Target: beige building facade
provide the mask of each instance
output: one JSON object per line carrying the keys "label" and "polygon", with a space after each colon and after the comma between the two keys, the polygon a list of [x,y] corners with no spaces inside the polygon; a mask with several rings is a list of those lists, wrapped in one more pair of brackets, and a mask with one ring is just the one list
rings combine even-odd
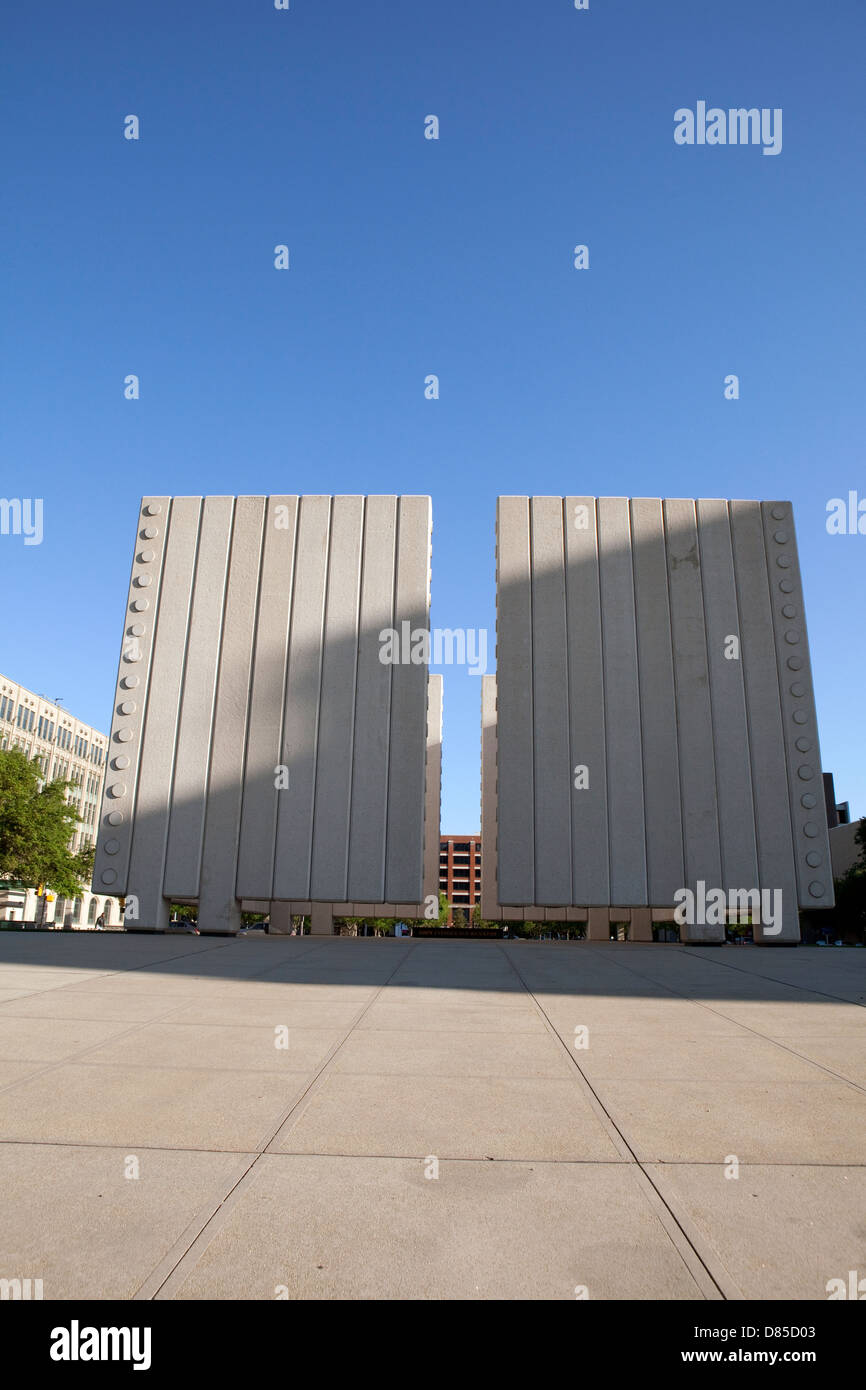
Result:
{"label": "beige building facade", "polygon": [[[0,751],[18,747],[29,759],[38,761],[45,781],[65,780],[71,783],[67,797],[80,818],[69,847],[74,853],[94,844],[104,784],[108,736],[74,717],[60,705],[0,674]],[[104,915],[106,925],[118,925],[121,917],[118,898],[85,890],[75,900],[58,898],[46,904],[44,921],[80,927],[94,926],[99,915]],[[39,920],[43,907],[34,886],[24,891],[0,890],[0,919],[20,921]]]}

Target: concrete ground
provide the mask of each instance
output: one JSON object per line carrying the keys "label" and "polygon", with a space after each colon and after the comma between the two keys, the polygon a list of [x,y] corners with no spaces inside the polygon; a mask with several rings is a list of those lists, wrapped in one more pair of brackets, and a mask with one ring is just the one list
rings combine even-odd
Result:
{"label": "concrete ground", "polygon": [[866,1268],[866,951],[622,944],[322,939],[2,933],[0,942],[0,1278],[42,1278],[45,1299],[503,1298],[510,1299],[827,1299],[827,1282]]}

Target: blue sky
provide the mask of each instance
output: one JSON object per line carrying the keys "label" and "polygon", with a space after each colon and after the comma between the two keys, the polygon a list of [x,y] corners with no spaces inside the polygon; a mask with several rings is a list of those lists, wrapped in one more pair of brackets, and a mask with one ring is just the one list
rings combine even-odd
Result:
{"label": "blue sky", "polygon": [[[5,342],[2,352],[2,495],[45,498],[43,545],[0,536],[0,670],[108,730],[137,502],[142,493],[430,492],[434,503],[433,624],[494,629],[494,498],[503,493],[791,498],[795,504],[825,767],[856,815],[866,812],[862,598],[866,536],[828,536],[826,502],[853,489],[865,498],[863,69],[866,11],[860,0],[731,0],[715,7],[688,0],[593,0],[583,13],[569,0],[293,0],[287,13],[265,0],[155,0],[139,6],[19,2],[7,19],[3,58]],[[445,675],[444,832],[478,828],[479,679],[451,667]],[[783,108],[783,152],[768,158],[756,147],[678,147],[673,139],[675,109],[709,105]],[[273,247],[290,246],[291,270],[273,269]],[[590,246],[590,270],[573,269],[573,246]],[[126,374],[140,375],[141,399],[124,400]],[[123,139],[125,115],[140,117],[140,141]],[[726,374],[740,376],[740,400],[724,400]],[[424,399],[424,378],[439,375],[440,400]],[[424,139],[426,115],[440,117],[440,140]]]}

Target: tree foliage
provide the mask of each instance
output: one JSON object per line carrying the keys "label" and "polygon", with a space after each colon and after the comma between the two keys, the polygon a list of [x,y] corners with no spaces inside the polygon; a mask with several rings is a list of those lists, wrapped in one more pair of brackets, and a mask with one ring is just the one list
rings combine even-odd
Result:
{"label": "tree foliage", "polygon": [[34,887],[43,883],[61,896],[75,899],[91,881],[94,851],[90,846],[75,854],[70,851],[69,844],[78,823],[78,811],[65,800],[68,781],[54,781],[43,785],[40,764],[28,759],[19,748],[0,751],[0,879],[16,881]]}

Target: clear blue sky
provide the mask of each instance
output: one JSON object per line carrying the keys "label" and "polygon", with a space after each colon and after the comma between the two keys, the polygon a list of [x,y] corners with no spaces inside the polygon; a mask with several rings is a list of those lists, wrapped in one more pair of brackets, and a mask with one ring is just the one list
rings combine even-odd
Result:
{"label": "clear blue sky", "polygon": [[[865,536],[828,536],[826,500],[865,488],[864,195],[866,9],[861,0],[594,1],[581,13],[567,0],[292,0],[288,13],[263,0],[19,3],[5,17],[2,250],[6,284],[1,495],[44,497],[46,533],[41,547],[0,536],[0,670],[108,729],[137,502],[142,493],[430,492],[434,507],[433,624],[489,628],[493,669],[495,496],[501,493],[777,497],[795,501],[825,767],[856,814],[866,812],[863,610]],[[444,831],[478,828],[479,680],[452,668],[445,673]],[[783,108],[783,152],[771,158],[752,147],[677,147],[673,111],[701,100],[720,106]],[[126,374],[140,375],[141,400],[123,400]],[[272,268],[277,243],[290,245],[291,270]],[[590,270],[573,270],[575,244],[590,246]],[[123,118],[139,115],[141,140],[123,139]],[[426,374],[440,375],[441,399],[424,400]],[[739,374],[741,399],[724,400],[726,374]],[[423,139],[427,114],[441,119],[439,142]]]}

